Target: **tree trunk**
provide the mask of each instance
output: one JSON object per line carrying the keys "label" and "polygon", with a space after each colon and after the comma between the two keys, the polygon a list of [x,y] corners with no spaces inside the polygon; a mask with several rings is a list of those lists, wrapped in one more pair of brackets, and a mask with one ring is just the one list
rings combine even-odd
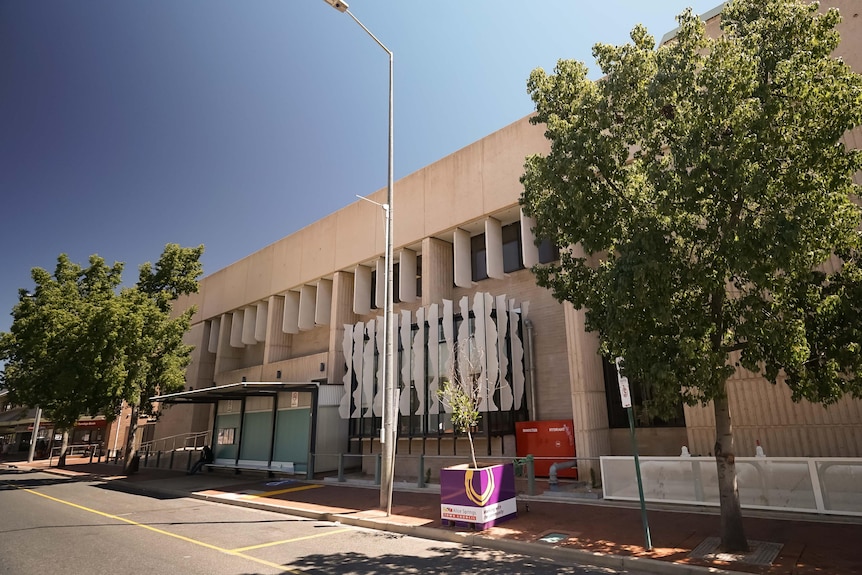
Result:
{"label": "tree trunk", "polygon": [[722,398],[714,400],[714,407],[716,430],[715,454],[717,469],[720,504],[721,530],[721,550],[728,552],[745,552],[749,550],[748,543],[744,531],[738,490],[731,417],[725,384],[721,394]]}
{"label": "tree trunk", "polygon": [[129,475],[137,472],[137,451],[135,447],[137,442],[138,422],[138,414],[139,412],[137,404],[131,406],[130,420],[125,451],[124,464],[124,474]]}
{"label": "tree trunk", "polygon": [[471,453],[472,464],[474,469],[478,468],[473,441],[472,434],[470,430],[471,429],[467,429],[467,433],[469,445],[470,445]]}
{"label": "tree trunk", "polygon": [[66,459],[69,443],[69,434],[68,430],[63,430],[61,446],[61,450],[58,459],[57,467],[64,467],[66,464]]}

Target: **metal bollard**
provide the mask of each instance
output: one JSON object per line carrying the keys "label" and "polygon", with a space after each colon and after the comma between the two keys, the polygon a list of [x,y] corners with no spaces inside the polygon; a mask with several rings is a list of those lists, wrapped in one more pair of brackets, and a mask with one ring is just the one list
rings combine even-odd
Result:
{"label": "metal bollard", "polygon": [[528,482],[527,493],[531,496],[535,495],[535,476],[534,459],[532,455],[526,455],[527,476]]}
{"label": "metal bollard", "polygon": [[306,479],[310,480],[314,480],[315,456],[313,453],[309,453],[307,469],[306,474]]}
{"label": "metal bollard", "polygon": [[163,453],[159,450],[156,454],[156,467],[158,468],[160,465],[161,453]]}
{"label": "metal bollard", "polygon": [[344,454],[340,452],[338,460],[338,482],[345,482],[346,480],[344,470]]}
{"label": "metal bollard", "polygon": [[375,482],[375,485],[381,485],[382,465],[382,454],[378,453],[376,456]]}
{"label": "metal bollard", "polygon": [[172,470],[174,461],[175,451],[172,450],[170,453],[169,466],[168,468]]}
{"label": "metal bollard", "polygon": [[419,488],[423,488],[427,485],[425,483],[424,454],[419,453],[419,471],[417,485]]}
{"label": "metal bollard", "polygon": [[186,471],[190,471],[192,466],[192,457],[193,451],[187,451],[188,455],[188,459],[187,464]]}

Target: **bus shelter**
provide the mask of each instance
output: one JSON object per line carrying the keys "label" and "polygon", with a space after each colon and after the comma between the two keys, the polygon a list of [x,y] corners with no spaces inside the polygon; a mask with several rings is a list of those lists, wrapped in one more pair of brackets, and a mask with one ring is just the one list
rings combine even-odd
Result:
{"label": "bus shelter", "polygon": [[[215,458],[214,465],[239,469],[261,469],[275,472],[305,474],[326,470],[315,464],[313,454],[323,444],[325,450],[338,449],[338,436],[326,431],[319,433],[321,421],[338,420],[337,405],[326,405],[334,401],[320,401],[321,397],[339,397],[343,386],[322,384],[315,382],[238,382],[153,397],[152,401],[167,404],[210,404],[211,442]],[[330,426],[326,425],[321,428],[328,431]]]}

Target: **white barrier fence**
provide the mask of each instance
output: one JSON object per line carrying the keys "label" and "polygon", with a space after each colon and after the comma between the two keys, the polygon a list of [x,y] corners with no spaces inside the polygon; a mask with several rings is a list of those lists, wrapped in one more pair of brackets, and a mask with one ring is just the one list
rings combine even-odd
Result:
{"label": "white barrier fence", "polygon": [[[824,514],[862,516],[862,458],[815,458],[751,457],[735,459],[742,508],[796,511]],[[716,465],[714,457],[639,457],[645,501],[714,506],[720,505]],[[601,465],[604,500],[639,500],[633,456],[602,456]]]}

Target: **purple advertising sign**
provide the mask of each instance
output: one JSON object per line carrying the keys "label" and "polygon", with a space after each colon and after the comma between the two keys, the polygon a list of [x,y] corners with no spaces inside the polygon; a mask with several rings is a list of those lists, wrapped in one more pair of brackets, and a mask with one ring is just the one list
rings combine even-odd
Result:
{"label": "purple advertising sign", "polygon": [[465,464],[442,469],[440,473],[441,495],[441,518],[444,524],[448,522],[459,524],[475,524],[476,528],[484,529],[517,515],[516,495],[513,464],[509,463],[474,469]]}

